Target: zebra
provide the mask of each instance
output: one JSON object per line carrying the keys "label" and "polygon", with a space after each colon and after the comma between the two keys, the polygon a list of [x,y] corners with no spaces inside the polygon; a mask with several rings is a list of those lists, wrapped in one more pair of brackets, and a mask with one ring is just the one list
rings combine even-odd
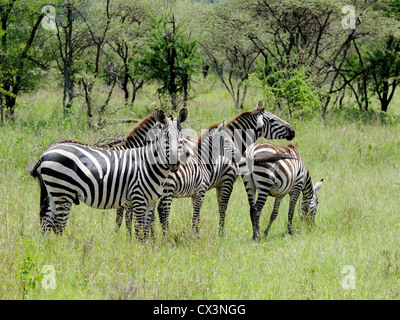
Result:
{"label": "zebra", "polygon": [[81,201],[94,208],[107,209],[123,207],[131,207],[135,214],[135,234],[141,240],[146,239],[148,234],[149,209],[157,201],[161,194],[163,184],[169,173],[179,169],[182,152],[182,130],[181,123],[187,119],[187,109],[183,108],[176,119],[171,116],[167,116],[159,109],[154,110],[154,118],[160,125],[156,139],[145,147],[119,150],[99,148],[72,141],[61,141],[50,146],[43,154],[29,173],[34,177],[39,178],[41,190],[40,201],[40,223],[43,234],[53,229],[56,234],[61,235],[64,231],[72,204],[77,204]]}
{"label": "zebra", "polygon": [[[157,129],[157,122],[155,118],[153,112],[137,123],[137,125],[128,132],[125,137],[123,144],[119,145],[113,147],[113,149],[123,150],[133,148],[140,148],[145,146],[153,140],[152,133],[154,129]],[[125,210],[126,212],[126,217],[125,221],[128,235],[131,236],[132,230],[132,225],[131,223],[133,214],[129,207],[121,207],[116,209],[115,231],[116,233],[119,231],[124,215]],[[181,158],[181,163],[186,162],[186,158],[193,154],[193,150],[196,145],[197,140],[190,137],[186,135],[182,135],[184,151],[184,154]],[[154,203],[150,211],[154,212],[155,208],[155,204]]]}
{"label": "zebra", "polygon": [[164,235],[169,228],[169,215],[172,198],[182,198],[191,197],[193,209],[192,227],[196,235],[198,234],[198,229],[200,218],[200,210],[206,193],[210,188],[211,183],[218,180],[224,182],[228,180],[232,180],[236,178],[233,166],[229,159],[232,159],[234,163],[241,159],[234,156],[238,154],[232,141],[224,130],[225,120],[222,124],[216,123],[210,126],[199,136],[196,147],[192,150],[193,154],[180,168],[178,171],[170,174],[164,185],[164,189],[157,208]]}
{"label": "zebra", "polygon": [[[226,125],[224,130],[225,134],[232,142],[236,153],[242,154],[249,144],[253,143],[262,136],[267,139],[285,139],[292,140],[295,136],[295,131],[292,126],[272,113],[267,112],[260,101],[256,106],[255,110],[243,112],[238,115]],[[197,184],[196,179],[199,173],[195,171],[200,167],[183,164],[176,173],[171,173],[165,183],[164,191],[157,207],[162,227],[164,234],[169,228],[169,215],[172,198],[192,197],[193,201],[194,212],[192,222],[193,229],[197,234],[199,221],[199,212],[204,196],[201,197],[197,196],[198,192],[196,188]],[[225,217],[228,204],[238,172],[234,159],[225,157],[219,157],[215,163],[208,162],[203,166],[207,171],[204,189],[207,191],[216,188],[216,193],[220,218],[219,221],[219,233],[222,237],[224,233]],[[201,149],[201,144],[196,147]],[[203,153],[199,152],[196,154],[200,155]]]}
{"label": "zebra", "polygon": [[[173,173],[171,172],[164,184],[164,189],[161,198],[171,196],[175,189],[174,177],[181,179],[186,183],[181,183],[181,194],[188,194],[189,197],[192,197],[194,210],[193,221],[193,226],[198,225],[198,220],[201,206],[205,195],[209,173],[209,169],[205,168],[209,161],[214,164],[217,161],[219,156],[226,155],[232,159],[235,154],[234,148],[232,143],[223,130],[225,122],[212,125],[197,139],[202,141],[201,145],[203,151],[200,156],[201,151],[197,148],[193,149],[190,157],[186,158],[186,162],[182,162],[181,167],[192,168],[183,172],[192,174],[189,176],[181,176],[179,171]],[[131,228],[132,212],[127,207],[126,214],[126,223],[128,234],[131,234]],[[152,208],[151,230],[154,235],[152,228],[155,217],[154,211],[155,207]],[[121,224],[122,216],[118,217],[120,210],[117,214],[117,231]],[[165,217],[160,214],[160,221],[165,233],[164,227]],[[202,156],[203,160],[199,157]],[[172,176],[175,173],[177,175]]]}
{"label": "zebra", "polygon": [[[264,142],[265,143],[254,143],[247,148],[239,164],[240,175],[242,176],[250,207],[250,216],[253,228],[253,239],[260,239],[259,224],[259,217],[267,199],[268,195],[275,197],[274,207],[269,222],[268,226],[265,231],[265,236],[267,236],[273,222],[277,216],[279,208],[282,198],[289,193],[290,199],[288,217],[288,234],[292,236],[292,220],[296,203],[301,192],[303,194],[302,207],[303,215],[314,225],[318,201],[317,192],[322,186],[323,178],[313,186],[310,174],[305,165],[297,149],[292,145],[285,147],[276,146],[272,144]],[[258,191],[257,202],[255,198]]]}

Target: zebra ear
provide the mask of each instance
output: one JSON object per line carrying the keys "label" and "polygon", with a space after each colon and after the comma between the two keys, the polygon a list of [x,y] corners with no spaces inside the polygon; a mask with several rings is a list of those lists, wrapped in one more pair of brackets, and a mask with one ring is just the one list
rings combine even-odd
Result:
{"label": "zebra ear", "polygon": [[316,183],[314,187],[314,191],[317,192],[322,186],[322,185],[324,178],[321,179],[321,180]]}
{"label": "zebra ear", "polygon": [[184,122],[187,118],[188,112],[186,107],[185,107],[181,109],[177,118],[177,121],[180,123]]}
{"label": "zebra ear", "polygon": [[226,119],[224,119],[224,121],[219,125],[217,129],[219,133],[221,131],[223,131],[221,130],[225,127]]}
{"label": "zebra ear", "polygon": [[263,108],[263,102],[264,101],[260,100],[257,105],[255,109],[255,110],[259,110]]}
{"label": "zebra ear", "polygon": [[257,124],[256,129],[258,130],[262,128],[264,124],[263,120],[263,116],[261,113],[257,115]]}
{"label": "zebra ear", "polygon": [[156,108],[155,110],[154,108],[153,115],[156,121],[161,123],[165,125],[167,123],[166,118],[166,117],[163,111],[158,108]]}

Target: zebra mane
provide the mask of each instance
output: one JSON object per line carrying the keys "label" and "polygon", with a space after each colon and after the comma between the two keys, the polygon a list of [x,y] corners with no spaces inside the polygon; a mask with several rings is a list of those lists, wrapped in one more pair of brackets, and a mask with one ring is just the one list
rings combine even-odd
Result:
{"label": "zebra mane", "polygon": [[67,143],[71,143],[83,146],[85,146],[99,149],[106,150],[120,150],[122,149],[118,146],[114,147],[101,147],[95,146],[90,144],[72,140],[65,139],[67,140],[62,140],[55,142],[48,146],[47,150],[48,149],[52,147],[56,146],[60,144]]}
{"label": "zebra mane", "polygon": [[134,138],[138,133],[140,130],[145,129],[146,129],[146,125],[150,127],[156,123],[156,121],[152,113],[137,123],[135,127],[134,127],[129,131],[125,137],[124,143],[126,144],[129,140]]}
{"label": "zebra mane", "polygon": [[265,110],[265,107],[263,107],[258,109],[249,111],[244,111],[237,115],[230,121],[228,122],[226,126],[228,126],[233,123],[237,121],[240,117],[241,118],[249,116],[252,116],[258,114],[260,112]]}
{"label": "zebra mane", "polygon": [[48,148],[55,146],[59,144],[66,143],[72,143],[85,146],[89,146],[93,147],[93,146],[86,143],[81,142],[72,140],[71,140],[66,139],[62,140],[55,142],[48,146]]}
{"label": "zebra mane", "polygon": [[200,145],[202,141],[208,137],[210,135],[211,131],[212,130],[218,128],[218,127],[221,123],[222,122],[217,122],[208,126],[199,136],[197,140],[197,145]]}

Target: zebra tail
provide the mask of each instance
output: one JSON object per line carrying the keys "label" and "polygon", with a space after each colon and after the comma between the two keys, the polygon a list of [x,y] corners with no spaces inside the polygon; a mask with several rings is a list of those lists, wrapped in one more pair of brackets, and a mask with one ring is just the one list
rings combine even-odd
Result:
{"label": "zebra tail", "polygon": [[33,165],[33,161],[29,158],[28,165],[28,170],[31,176],[35,178],[38,178],[40,187],[40,214],[39,212],[40,219],[40,223],[42,226],[43,220],[43,219],[46,215],[47,210],[49,206],[49,195],[45,185],[41,177],[37,171],[37,170],[41,163],[40,159],[37,161],[35,165]]}
{"label": "zebra tail", "polygon": [[301,158],[295,157],[290,156],[292,155],[284,154],[276,154],[266,157],[259,157],[254,158],[254,162],[269,162],[271,163],[276,162],[280,160],[290,159],[301,160]]}
{"label": "zebra tail", "polygon": [[28,165],[28,169],[29,173],[32,177],[39,178],[38,171],[37,173],[37,168],[40,166],[41,162],[40,158],[36,163],[37,164],[33,165],[33,161],[30,159],[29,158]]}

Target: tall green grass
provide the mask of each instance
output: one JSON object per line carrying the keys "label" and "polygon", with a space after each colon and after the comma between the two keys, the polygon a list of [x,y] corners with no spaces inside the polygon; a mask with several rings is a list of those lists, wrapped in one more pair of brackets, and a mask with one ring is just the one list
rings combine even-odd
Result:
{"label": "tall green grass", "polygon": [[[200,236],[196,239],[191,230],[191,199],[174,200],[170,217],[170,235],[164,238],[157,219],[155,230],[155,241],[144,244],[128,238],[123,226],[118,234],[114,233],[115,210],[95,210],[84,205],[73,206],[65,233],[61,238],[52,234],[41,236],[39,224],[39,185],[27,172],[27,163],[30,158],[34,163],[49,144],[59,139],[72,139],[92,144],[109,132],[128,131],[131,125],[109,126],[103,131],[93,131],[86,127],[84,118],[77,109],[69,121],[60,116],[60,94],[49,94],[44,90],[34,95],[26,95],[20,102],[16,123],[0,128],[0,299],[118,299],[398,299],[400,280],[400,248],[398,244],[400,233],[399,199],[400,191],[400,134],[398,123],[391,121],[371,121],[358,117],[354,121],[345,116],[331,115],[326,122],[318,118],[308,121],[290,120],[296,131],[296,137],[292,142],[299,150],[314,180],[325,179],[319,194],[319,204],[316,225],[310,229],[297,206],[293,223],[293,238],[286,237],[288,200],[284,200],[268,237],[257,242],[253,241],[247,200],[242,181],[236,182],[227,211],[225,238],[218,237],[218,208],[214,189],[207,193],[201,212]],[[222,87],[216,84],[211,88],[200,82],[197,86],[197,97],[190,103],[188,125],[198,130],[214,122],[232,118],[236,113]],[[56,289],[44,289],[40,279],[34,288],[28,287],[24,296],[22,272],[39,279],[40,272],[44,265],[52,265],[55,270]],[[150,90],[141,93],[137,105],[122,110],[114,117],[141,116],[140,111],[153,102]],[[353,266],[355,274],[355,289],[347,289],[343,285],[347,275],[345,266]],[[260,220],[261,231],[266,228],[274,199],[268,199]],[[257,93],[250,90],[247,109],[252,108],[258,100]],[[118,108],[121,101],[116,98],[112,106]],[[32,262],[30,270],[24,262],[28,260]],[[288,141],[273,141],[285,146]]]}

